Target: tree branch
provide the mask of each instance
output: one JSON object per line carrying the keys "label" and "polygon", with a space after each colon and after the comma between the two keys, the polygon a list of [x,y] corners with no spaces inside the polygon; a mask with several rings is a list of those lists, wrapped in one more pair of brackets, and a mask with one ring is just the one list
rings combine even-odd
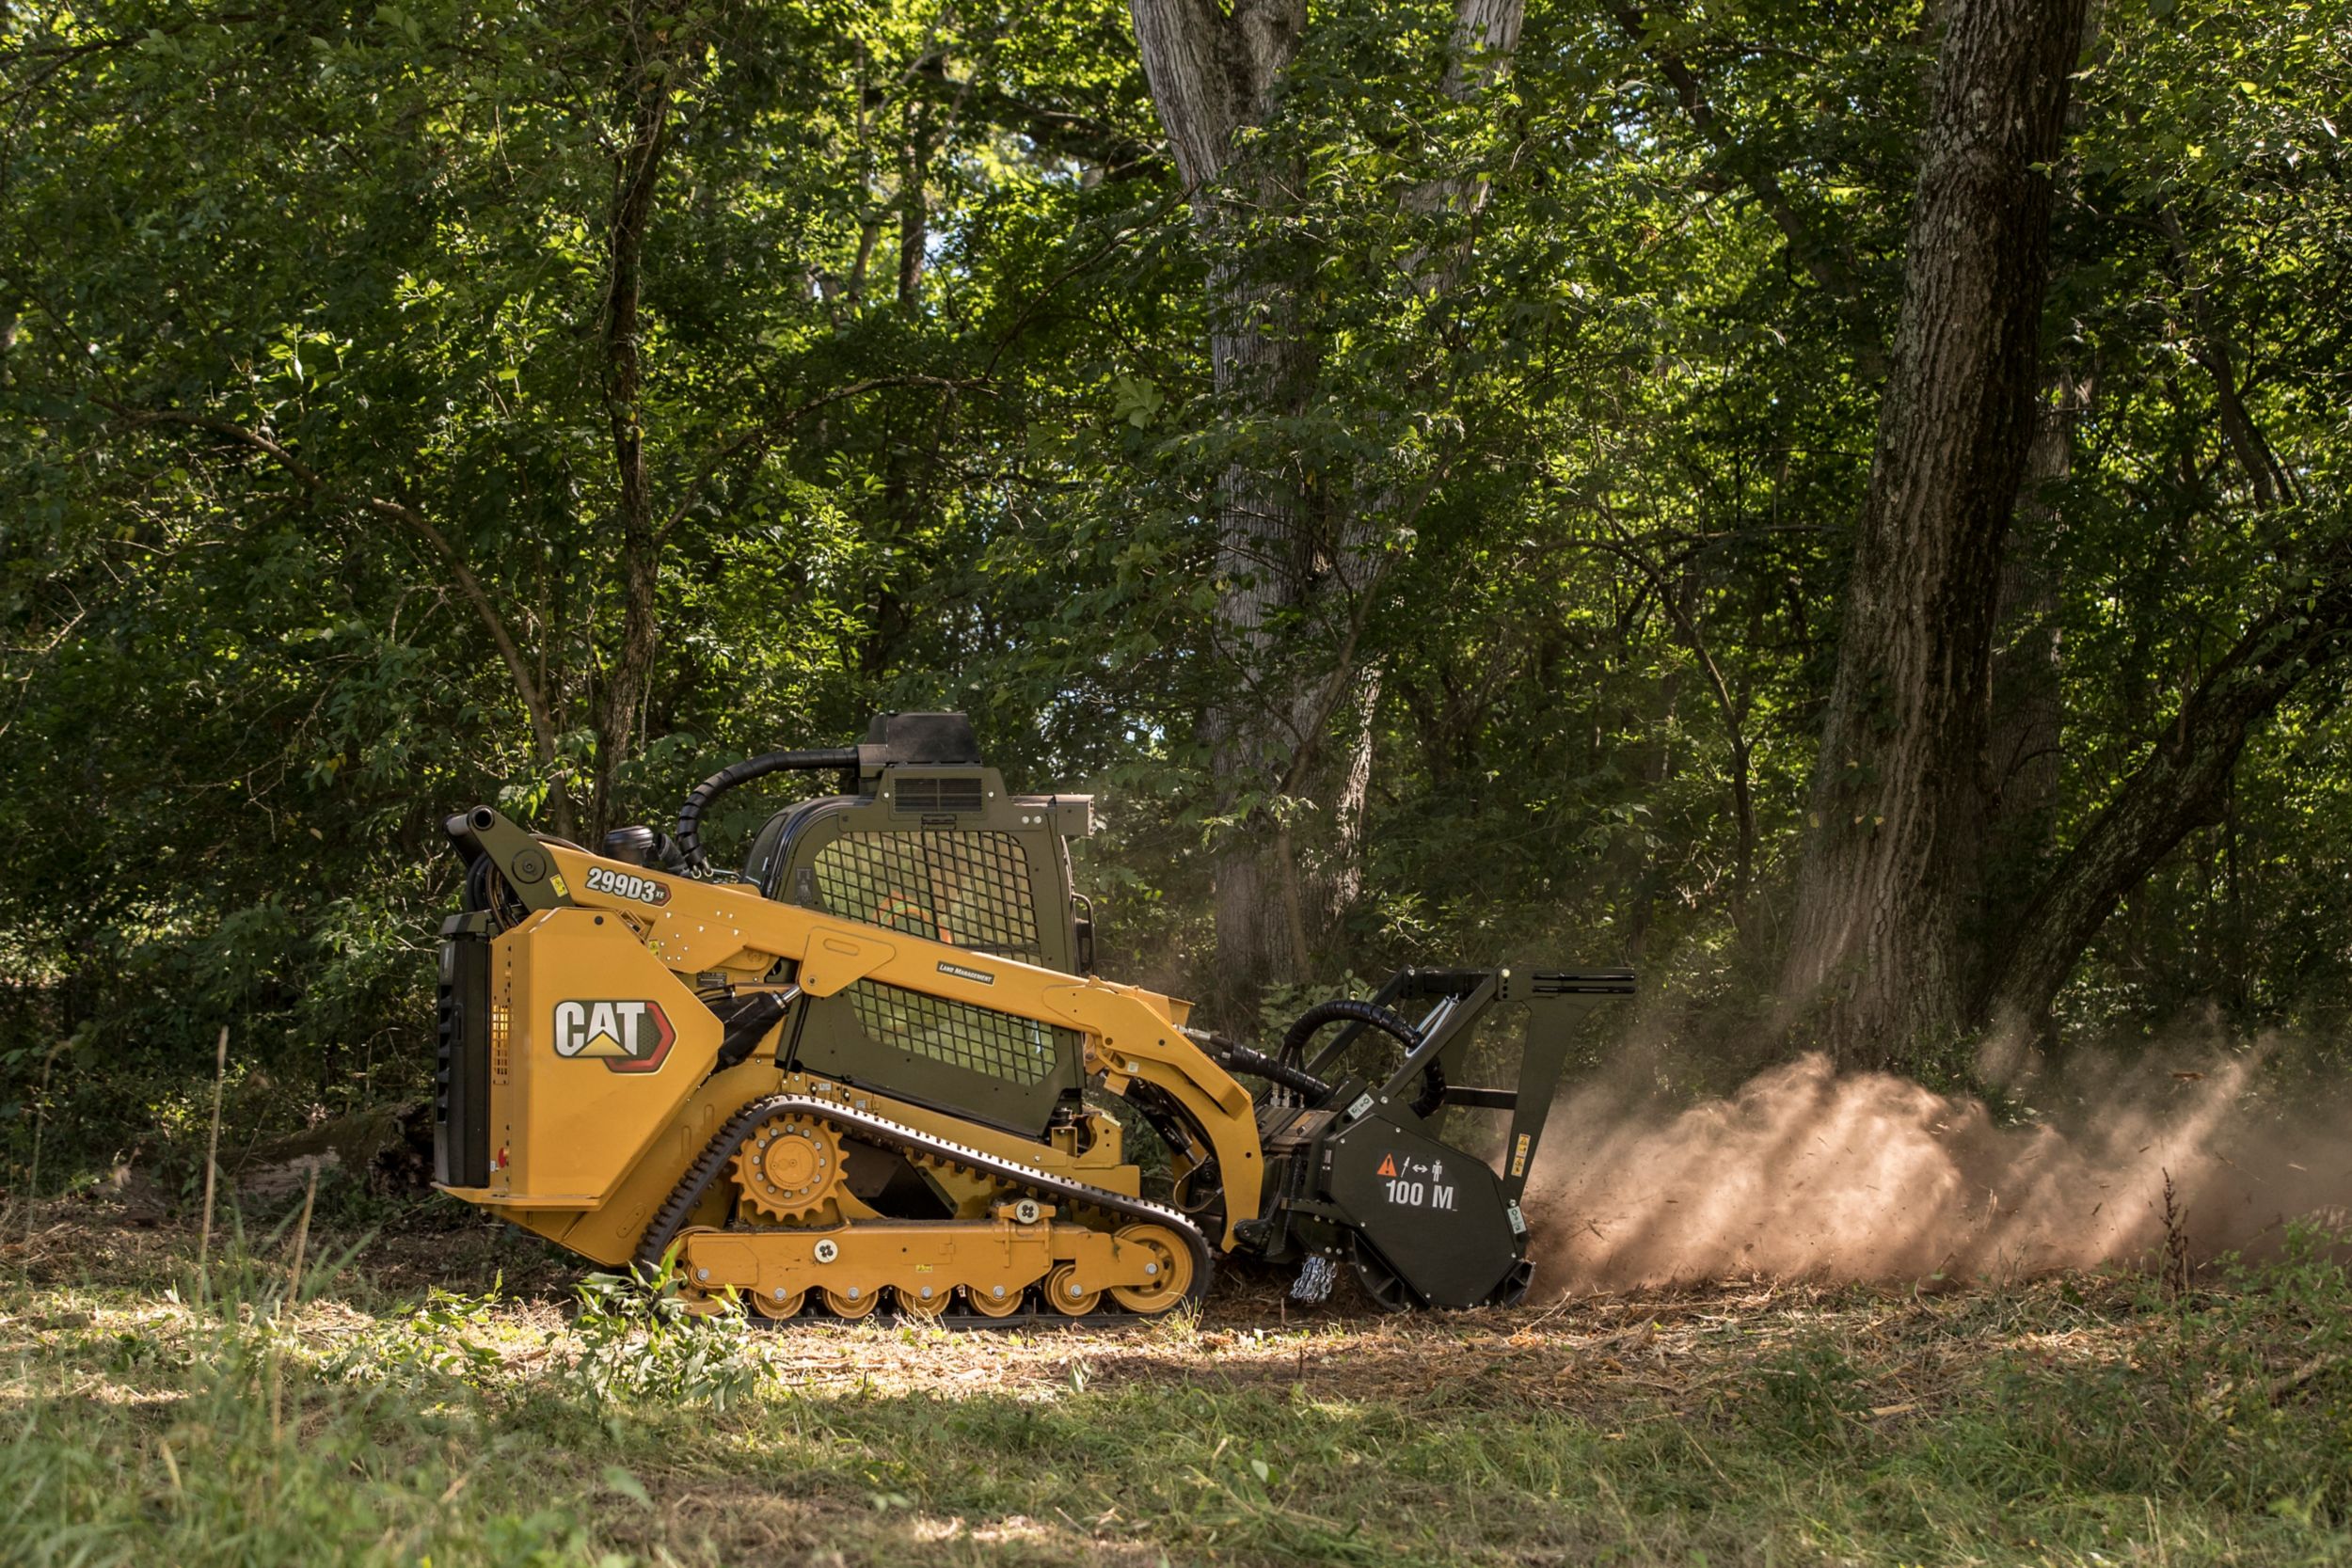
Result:
{"label": "tree branch", "polygon": [[1635,546],[1630,533],[1604,504],[1597,511],[1616,539],[1594,539],[1590,544],[1629,563],[1648,580],[1659,601],[1697,662],[1723,720],[1731,754],[1726,782],[1733,800],[1736,837],[1735,888],[1728,910],[1737,932],[1748,934],[1747,904],[1759,836],[1751,779],[1752,746],[1745,733],[1746,707],[1736,699],[1699,626],[1669,584],[1663,569]]}
{"label": "tree branch", "polygon": [[1715,112],[1703,82],[1681,55],[1663,41],[1662,31],[1638,5],[1619,4],[1612,8],[1618,24],[1658,66],[1700,135],[1716,149],[1724,165],[1746,188],[1787,239],[1792,255],[1831,299],[1853,338],[1858,368],[1874,380],[1887,370],[1886,352],[1878,323],[1869,313],[1858,261],[1844,238],[1825,239],[1798,210],[1778,174],[1726,129]]}
{"label": "tree branch", "polygon": [[1990,972],[1993,977],[1981,1014],[1995,1024],[2038,1028],[2061,985],[2115,908],[2190,831],[2221,821],[2227,785],[2251,730],[2308,678],[2352,649],[2352,543],[2337,542],[2307,586],[2283,594],[2254,621],[2165,727],[2148,754],[2094,818],[2011,929],[2014,937]]}
{"label": "tree branch", "polygon": [[1040,104],[978,79],[959,80],[948,76],[945,57],[933,53],[917,61],[908,76],[915,96],[997,129],[1019,135],[1047,153],[1102,166],[1105,180],[1128,180],[1154,173],[1166,156],[1159,145],[1130,135],[1102,119]]}
{"label": "tree branch", "polygon": [[2200,277],[2187,233],[2169,202],[2157,205],[2156,221],[2179,267],[2194,329],[2192,356],[2213,383],[2218,423],[2251,487],[2257,508],[2266,509],[2296,499],[2295,482],[2269,447],[2244,403],[2231,340],[2214,307],[2209,290]]}
{"label": "tree branch", "polygon": [[827,407],[871,391],[892,388],[927,387],[959,390],[986,388],[992,384],[984,378],[951,378],[919,374],[867,377],[812,398],[754,425],[724,443],[706,460],[659,529],[657,538],[663,544],[697,505],[711,481],[728,465],[755,466],[784,435],[804,419]]}

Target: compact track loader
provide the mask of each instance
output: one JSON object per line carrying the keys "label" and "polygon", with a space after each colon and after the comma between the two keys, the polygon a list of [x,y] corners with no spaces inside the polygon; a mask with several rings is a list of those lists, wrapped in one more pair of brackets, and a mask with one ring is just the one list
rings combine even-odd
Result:
{"label": "compact track loader", "polygon": [[[1072,886],[1067,841],[1091,832],[1089,797],[1009,794],[960,714],[881,717],[860,746],[770,753],[723,769],[688,795],[674,836],[633,826],[607,834],[602,854],[525,831],[485,805],[446,819],[465,865],[466,907],[441,928],[435,1179],[445,1189],[603,1264],[668,1272],[693,1300],[739,1299],[768,1319],[900,1315],[969,1324],[1148,1318],[1199,1300],[1225,1254],[1300,1265],[1298,1293],[1319,1297],[1346,1267],[1383,1307],[1464,1307],[1518,1300],[1531,1278],[1520,1203],[1576,1021],[1601,999],[1631,993],[1629,973],[1406,970],[1367,1000],[1311,1006],[1270,1053],[1191,1027],[1187,1002],[1094,976],[1089,905]],[[700,843],[703,816],[726,790],[782,771],[838,772],[840,791],[778,812],[755,836],[740,872],[714,867]],[[1501,1003],[1525,1009],[1516,1085],[1465,1086],[1474,1023]],[[1110,1101],[1122,1099],[1166,1146],[1168,1181],[1149,1198]],[[1495,1164],[1439,1135],[1447,1106],[1506,1116]]]}

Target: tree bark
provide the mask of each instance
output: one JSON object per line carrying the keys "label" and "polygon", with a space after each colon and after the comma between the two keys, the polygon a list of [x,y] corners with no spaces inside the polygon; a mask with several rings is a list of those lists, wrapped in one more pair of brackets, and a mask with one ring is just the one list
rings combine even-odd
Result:
{"label": "tree bark", "polygon": [[[1216,484],[1215,649],[1235,673],[1204,705],[1201,722],[1223,830],[1212,858],[1216,956],[1207,1011],[1231,1028],[1252,1026],[1264,987],[1303,973],[1318,936],[1305,914],[1311,902],[1326,932],[1352,897],[1350,858],[1359,840],[1371,757],[1366,688],[1352,669],[1363,611],[1377,577],[1376,515],[1351,517],[1330,528],[1296,464],[1248,452],[1248,441]],[[1308,25],[1305,0],[1237,0],[1229,13],[1208,0],[1130,0],[1147,81],[1212,266],[1210,346],[1214,389],[1229,419],[1246,428],[1301,412],[1313,387],[1317,356],[1302,326],[1297,282],[1272,266],[1252,236],[1265,218],[1295,208],[1303,172],[1288,153],[1239,146],[1237,133],[1269,124]],[[1492,80],[1518,37],[1524,0],[1461,0],[1443,87],[1458,96]],[[1333,853],[1312,889],[1302,887],[1295,847],[1300,808],[1325,813]],[[1308,626],[1326,641],[1302,670],[1284,657],[1288,626]],[[1353,715],[1336,767],[1324,765],[1330,727],[1342,711]]]}
{"label": "tree bark", "polygon": [[900,183],[898,195],[899,232],[896,299],[899,309],[912,314],[919,308],[921,284],[928,256],[928,186],[932,137],[930,113],[918,103],[908,109],[905,141],[901,153]]}
{"label": "tree bark", "polygon": [[658,52],[639,58],[628,80],[631,138],[617,166],[608,240],[609,276],[603,335],[606,407],[618,487],[622,626],[600,696],[590,832],[598,835],[611,827],[614,776],[629,755],[659,646],[658,593],[661,530],[655,510],[646,463],[643,412],[642,311],[644,253],[671,126],[674,62]]}
{"label": "tree bark", "polygon": [[2061,141],[2068,76],[2082,36],[2083,0],[1956,0],[1947,12],[1907,252],[1904,297],[1844,608],[1840,648],[1815,777],[1783,996],[1797,1010],[1796,1028],[1850,1065],[1909,1063],[1963,1029],[1973,966],[1963,942],[1963,909],[1979,850],[1980,785],[1999,565],[2031,435],[2039,317],[2046,281],[2052,163]]}
{"label": "tree bark", "polygon": [[1991,711],[1983,773],[1984,855],[1974,895],[1977,928],[1970,933],[1971,947],[1989,956],[2000,946],[1996,937],[2046,875],[2055,846],[2064,720],[2062,642],[2058,618],[2059,582],[2054,549],[2062,523],[2056,492],[2071,474],[2074,435],[2090,395],[2089,380],[2060,368],[2044,376],[2009,543],[2001,558],[1992,662]]}
{"label": "tree bark", "polygon": [[1375,752],[1375,724],[1383,684],[1384,670],[1376,663],[1367,666],[1354,681],[1345,714],[1337,774],[1321,793],[1329,827],[1308,876],[1313,924],[1309,940],[1311,960],[1315,956],[1312,947],[1333,943],[1362,895],[1364,838]]}
{"label": "tree bark", "polygon": [[[1304,0],[1239,0],[1229,16],[1208,0],[1132,0],[1131,10],[1148,83],[1212,263],[1210,347],[1214,390],[1236,421],[1265,418],[1295,408],[1303,394],[1309,353],[1297,331],[1297,299],[1286,280],[1268,278],[1248,243],[1250,212],[1290,204],[1284,175],[1262,150],[1240,168],[1235,135],[1270,119],[1282,76],[1295,59],[1307,24]],[[1275,786],[1300,737],[1283,734],[1286,705],[1260,686],[1269,673],[1270,623],[1294,598],[1297,585],[1296,556],[1307,502],[1297,479],[1263,462],[1235,460],[1217,484],[1216,650],[1241,673],[1239,688],[1210,702],[1202,715],[1219,816],[1230,820],[1214,857],[1216,979],[1208,1001],[1211,1011],[1231,1026],[1247,1027],[1263,986],[1305,962],[1297,947],[1296,888],[1282,886],[1286,859]]]}

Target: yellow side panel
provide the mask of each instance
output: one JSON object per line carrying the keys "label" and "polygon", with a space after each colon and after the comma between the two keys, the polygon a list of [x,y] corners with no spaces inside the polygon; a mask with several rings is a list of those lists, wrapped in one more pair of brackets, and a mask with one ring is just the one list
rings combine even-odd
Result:
{"label": "yellow side panel", "polygon": [[683,1103],[711,1072],[723,1032],[718,1021],[616,917],[576,906],[541,912],[497,940],[493,957],[494,1005],[492,1081],[493,1169],[483,1202],[542,1209],[587,1209],[602,1203],[661,1133],[672,1127]]}

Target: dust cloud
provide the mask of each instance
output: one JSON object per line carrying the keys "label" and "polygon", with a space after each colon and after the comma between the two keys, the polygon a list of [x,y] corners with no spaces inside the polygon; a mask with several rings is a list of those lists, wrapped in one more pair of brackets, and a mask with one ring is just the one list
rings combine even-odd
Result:
{"label": "dust cloud", "polygon": [[2260,1059],[2090,1063],[2033,1095],[2067,1109],[2024,1125],[1999,1126],[1979,1101],[1943,1096],[1891,1074],[1836,1072],[1823,1057],[1806,1057],[1761,1074],[1730,1099],[1668,1108],[1618,1085],[1567,1092],[1553,1109],[1528,1200],[1538,1295],[1750,1277],[1799,1280],[1965,1280],[2155,1260],[2166,1247],[2165,1180],[2170,1173],[2176,1223],[2197,1259],[2275,1241],[2288,1219],[2352,1209],[2352,1135],[2339,1107],[2307,1105],[2286,1115],[2254,1092]]}

